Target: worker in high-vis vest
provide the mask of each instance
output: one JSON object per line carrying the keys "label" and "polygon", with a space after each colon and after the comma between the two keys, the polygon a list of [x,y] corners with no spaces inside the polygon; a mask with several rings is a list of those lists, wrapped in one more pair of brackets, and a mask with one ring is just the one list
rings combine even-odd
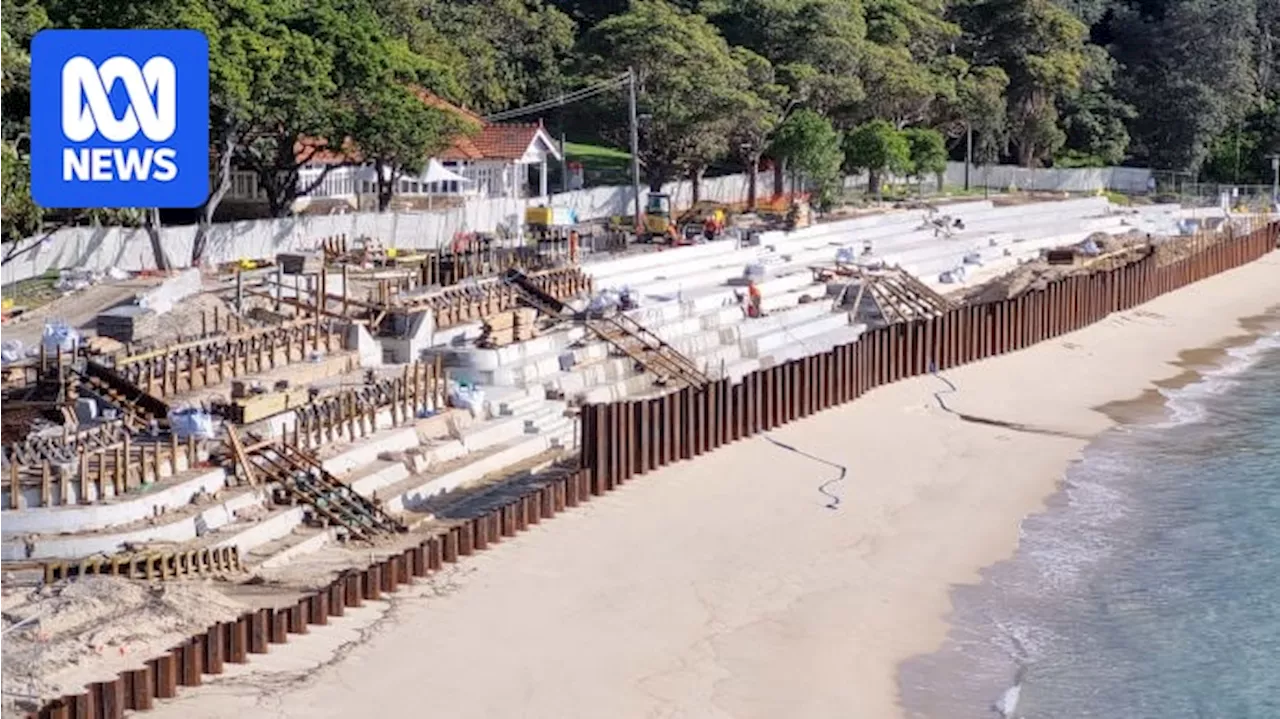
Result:
{"label": "worker in high-vis vest", "polygon": [[748,285],[747,310],[747,316],[750,318],[757,318],[762,316],[761,295],[759,288],[755,282],[751,281]]}

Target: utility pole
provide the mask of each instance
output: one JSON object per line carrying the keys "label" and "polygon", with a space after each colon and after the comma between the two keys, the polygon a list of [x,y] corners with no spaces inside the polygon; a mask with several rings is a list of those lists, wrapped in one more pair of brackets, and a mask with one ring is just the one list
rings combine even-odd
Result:
{"label": "utility pole", "polygon": [[562,192],[569,192],[569,177],[567,171],[567,159],[565,135],[561,131],[560,138],[561,170],[562,172]]}
{"label": "utility pole", "polygon": [[1280,203],[1280,154],[1270,156],[1273,173],[1272,200],[1273,203]]}
{"label": "utility pole", "polygon": [[629,83],[629,109],[630,131],[630,148],[632,159],[633,188],[634,194],[634,214],[637,231],[639,231],[641,220],[640,175],[638,152],[638,125],[636,91],[636,77],[633,67],[628,67]]}
{"label": "utility pole", "polygon": [[970,191],[970,174],[972,162],[972,157],[973,145],[972,141],[973,135],[971,122],[966,122],[966,148],[964,178],[964,187],[965,191]]}

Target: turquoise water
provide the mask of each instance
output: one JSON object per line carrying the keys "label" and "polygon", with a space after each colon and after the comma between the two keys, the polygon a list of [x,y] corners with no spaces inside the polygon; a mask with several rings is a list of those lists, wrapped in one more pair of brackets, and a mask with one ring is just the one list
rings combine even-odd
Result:
{"label": "turquoise water", "polygon": [[962,719],[968,717],[1173,719],[1177,718],[1280,719],[1280,336],[1279,332],[1232,351],[1229,363],[1196,383],[1168,394],[1168,421],[1113,429],[1091,444],[1045,512],[1024,520],[1020,547],[1013,558],[986,570],[980,585],[956,588],[950,637],[941,651],[905,663],[900,674],[904,703],[911,717]]}

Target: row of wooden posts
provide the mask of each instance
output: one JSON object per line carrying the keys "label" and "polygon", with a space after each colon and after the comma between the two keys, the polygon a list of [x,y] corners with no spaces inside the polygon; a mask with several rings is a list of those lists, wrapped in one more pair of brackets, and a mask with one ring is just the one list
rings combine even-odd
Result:
{"label": "row of wooden posts", "polygon": [[39,487],[38,507],[99,503],[108,496],[121,496],[128,492],[198,465],[201,460],[198,444],[193,437],[180,442],[175,435],[170,435],[167,441],[147,441],[126,435],[120,441],[104,447],[91,447],[85,444],[76,445],[77,459],[69,464],[56,463],[47,459],[37,465],[22,465],[13,461],[8,468],[8,509],[20,509],[27,506],[23,491],[24,487]]}
{"label": "row of wooden posts", "polygon": [[343,348],[342,338],[333,324],[298,321],[278,326],[186,343],[156,351],[124,358],[116,363],[116,371],[128,381],[151,396],[163,397],[222,383],[234,377],[269,371],[277,367],[306,360],[312,353]]}

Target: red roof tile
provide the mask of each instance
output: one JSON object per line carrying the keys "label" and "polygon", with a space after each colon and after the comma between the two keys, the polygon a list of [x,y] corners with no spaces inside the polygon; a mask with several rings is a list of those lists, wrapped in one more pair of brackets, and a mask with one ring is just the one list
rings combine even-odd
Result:
{"label": "red roof tile", "polygon": [[481,116],[470,110],[457,106],[427,90],[420,88],[414,88],[415,94],[426,104],[441,110],[454,113],[474,122],[479,125],[483,125],[484,121]]}
{"label": "red roof tile", "polygon": [[474,143],[484,159],[496,159],[515,160],[521,158],[534,141],[542,125],[537,124],[487,124],[474,139]]}
{"label": "red roof tile", "polygon": [[[425,103],[435,108],[454,113],[475,125],[477,132],[473,135],[459,135],[450,147],[438,155],[436,159],[462,161],[483,159],[516,160],[521,158],[533,143],[542,127],[541,123],[535,124],[490,124],[485,122],[481,116],[472,111],[457,106],[422,88],[415,88],[415,94]],[[359,150],[349,138],[344,140],[341,153],[327,148],[327,142],[321,138],[303,138],[295,146],[295,155],[300,163],[305,161],[311,164],[338,164],[361,161]],[[313,148],[317,148],[308,158],[307,153]]]}

